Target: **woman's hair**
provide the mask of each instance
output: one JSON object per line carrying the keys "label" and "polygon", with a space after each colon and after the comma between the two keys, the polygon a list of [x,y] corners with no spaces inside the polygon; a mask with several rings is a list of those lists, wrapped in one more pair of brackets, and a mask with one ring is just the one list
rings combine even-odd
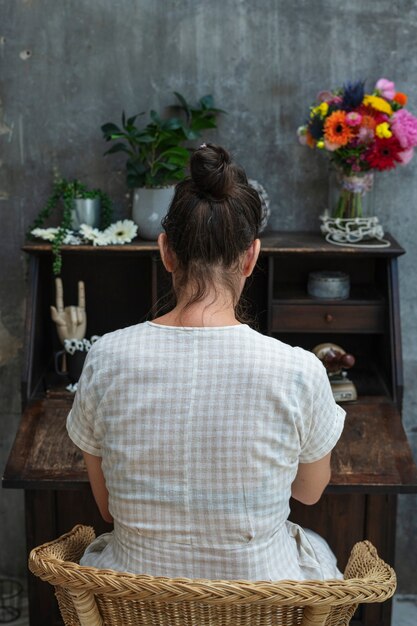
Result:
{"label": "woman's hair", "polygon": [[162,224],[167,236],[168,244],[175,256],[175,289],[177,299],[185,287],[191,289],[191,295],[186,306],[203,299],[206,295],[209,287],[215,288],[219,281],[232,292],[235,307],[239,298],[239,270],[243,255],[257,237],[261,220],[261,203],[258,193],[249,185],[243,168],[232,162],[229,153],[222,147],[204,143],[191,157],[190,166],[191,176],[177,184],[174,196]]}

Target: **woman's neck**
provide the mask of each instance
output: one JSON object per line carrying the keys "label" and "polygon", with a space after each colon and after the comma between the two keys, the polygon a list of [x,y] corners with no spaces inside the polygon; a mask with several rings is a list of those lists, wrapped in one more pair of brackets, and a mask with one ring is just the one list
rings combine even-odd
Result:
{"label": "woman's neck", "polygon": [[236,319],[233,303],[229,297],[220,297],[214,298],[209,294],[204,300],[196,302],[187,306],[188,298],[181,298],[173,310],[168,313],[153,320],[156,324],[184,327],[216,327],[238,325],[241,323]]}

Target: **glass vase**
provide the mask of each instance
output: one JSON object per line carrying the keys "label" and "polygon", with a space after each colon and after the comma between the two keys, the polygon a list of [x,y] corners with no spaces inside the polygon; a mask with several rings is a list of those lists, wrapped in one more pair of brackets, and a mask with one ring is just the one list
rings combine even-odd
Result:
{"label": "glass vase", "polygon": [[328,242],[338,245],[358,246],[369,245],[373,247],[388,247],[391,243],[384,238],[384,230],[375,214],[375,208],[373,188],[374,178],[374,172],[363,172],[347,175],[340,170],[333,170],[330,177],[328,210],[320,217],[321,223],[320,230]]}
{"label": "glass vase", "polygon": [[373,172],[360,172],[349,175],[337,170],[332,172],[330,177],[329,194],[329,212],[331,217],[343,219],[362,218],[373,216],[374,212],[374,196],[373,192],[374,178]]}

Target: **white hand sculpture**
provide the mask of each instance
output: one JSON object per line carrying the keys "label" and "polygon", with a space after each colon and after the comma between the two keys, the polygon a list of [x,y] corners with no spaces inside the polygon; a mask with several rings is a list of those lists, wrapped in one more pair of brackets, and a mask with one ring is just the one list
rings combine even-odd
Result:
{"label": "white hand sculpture", "polygon": [[85,290],[83,281],[78,281],[78,306],[68,306],[64,308],[63,291],[63,287],[61,278],[56,278],[55,282],[56,286],[56,307],[50,306],[52,320],[55,322],[59,339],[63,345],[65,339],[82,339],[85,337],[87,321],[85,309]]}

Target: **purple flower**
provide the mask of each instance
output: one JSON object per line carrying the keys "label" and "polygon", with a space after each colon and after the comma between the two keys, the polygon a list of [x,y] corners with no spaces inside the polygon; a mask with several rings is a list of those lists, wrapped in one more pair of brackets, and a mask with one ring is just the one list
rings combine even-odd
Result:
{"label": "purple flower", "polygon": [[391,129],[398,140],[401,146],[405,151],[413,147],[417,146],[417,118],[404,109],[400,109],[393,114],[391,124]]}
{"label": "purple flower", "polygon": [[394,82],[387,80],[389,79],[382,78],[377,81],[375,88],[381,93],[384,98],[391,100],[394,98],[396,91]]}
{"label": "purple flower", "polygon": [[343,88],[342,109],[348,111],[357,107],[362,103],[364,96],[364,81],[357,81],[353,83],[348,82]]}
{"label": "purple flower", "polygon": [[334,96],[334,95],[331,91],[325,90],[327,91],[320,91],[317,95],[317,100],[320,102],[327,102],[331,101]]}

